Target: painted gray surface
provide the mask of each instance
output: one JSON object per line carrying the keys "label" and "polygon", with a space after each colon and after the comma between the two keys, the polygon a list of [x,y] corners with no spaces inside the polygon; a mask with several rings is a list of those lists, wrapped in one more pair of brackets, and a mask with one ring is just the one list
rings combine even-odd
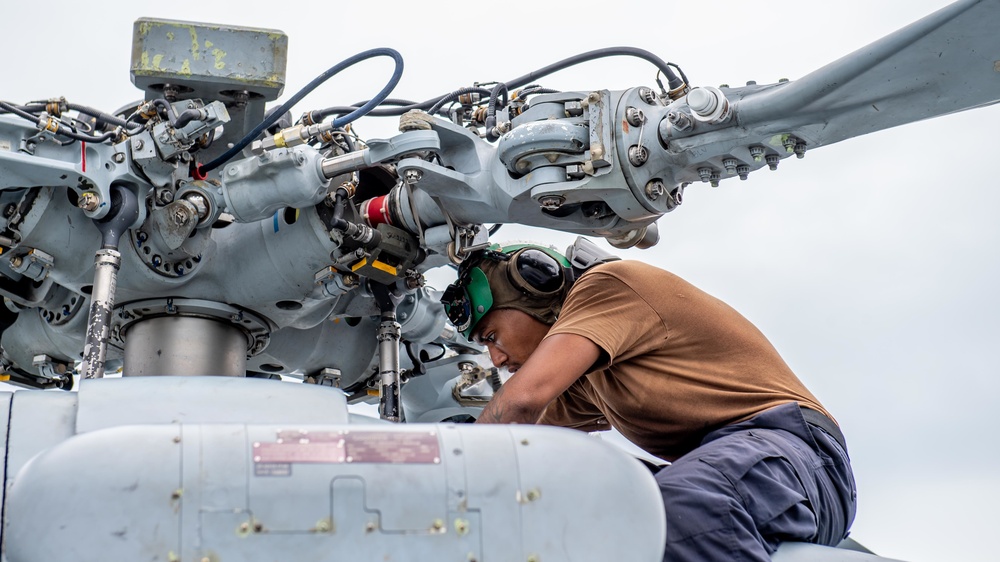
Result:
{"label": "painted gray surface", "polygon": [[[346,407],[338,390],[273,382],[208,377],[86,380],[79,395],[36,391],[17,392],[18,404],[47,412],[72,412],[65,405],[81,402],[75,432],[72,416],[49,419],[18,417],[11,428],[11,444],[34,442],[34,457],[12,467],[17,475],[9,478],[3,539],[5,559],[11,562],[89,558],[95,552],[110,560],[270,560],[291,555],[308,560],[372,559],[473,560],[538,558],[542,560],[621,559],[652,562],[661,558],[665,522],[656,485],[645,467],[616,448],[573,430],[532,426],[347,424]],[[418,439],[430,452],[390,462],[369,450],[353,449],[358,458],[322,456],[302,463],[292,452],[262,459],[260,446],[289,446],[300,452],[321,445],[322,435],[346,439]],[[340,424],[315,424],[323,416]],[[282,444],[282,434],[300,436]]]}

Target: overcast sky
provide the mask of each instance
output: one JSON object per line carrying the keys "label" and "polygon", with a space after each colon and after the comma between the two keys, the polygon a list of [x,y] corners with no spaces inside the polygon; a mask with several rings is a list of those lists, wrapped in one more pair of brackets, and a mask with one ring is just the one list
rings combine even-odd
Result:
{"label": "overcast sky", "polygon": [[[740,310],[763,330],[798,374],[839,420],[846,432],[859,486],[860,509],[852,536],[882,555],[907,560],[995,560],[1000,490],[997,405],[1000,388],[1000,285],[997,156],[1000,145],[1000,108],[993,107],[885,131],[810,152],[804,160],[784,160],[777,172],[757,171],[745,182],[726,180],[717,190],[697,184],[688,189],[683,207],[660,220],[661,243],[652,250],[627,254],[676,272]],[[142,16],[277,28],[290,35],[286,94],[291,94],[329,66],[363,49],[386,46],[400,50],[407,69],[393,96],[422,100],[477,81],[508,80],[572,54],[604,46],[627,45],[645,48],[681,65],[695,86],[795,79],[947,4],[939,0],[843,0],[836,2],[539,2],[521,3],[333,2],[103,2],[99,5],[59,0],[39,5],[27,2],[7,3],[0,27],[8,47],[0,63],[0,99],[16,102],[61,95],[78,102],[111,111],[142,95],[128,82],[132,21]],[[618,89],[651,84],[655,71],[645,62],[617,59],[580,66],[543,80],[544,86],[561,89]],[[374,59],[337,77],[304,100],[297,110],[345,104],[374,95],[392,71],[388,62]],[[361,136],[386,136],[394,131],[393,121],[365,119],[356,126]],[[538,237],[507,226],[499,238]],[[556,237],[563,248],[573,237]]]}

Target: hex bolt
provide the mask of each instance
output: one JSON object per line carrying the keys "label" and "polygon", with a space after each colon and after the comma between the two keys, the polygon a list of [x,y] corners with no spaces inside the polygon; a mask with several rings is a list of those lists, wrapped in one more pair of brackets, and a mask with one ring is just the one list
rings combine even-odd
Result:
{"label": "hex bolt", "polygon": [[15,257],[10,258],[10,263],[12,268],[16,269],[21,267],[23,263],[23,258],[19,256],[15,256]]}
{"label": "hex bolt", "polygon": [[787,153],[793,153],[798,139],[792,136],[789,136],[784,139],[782,143]]}
{"label": "hex bolt", "polygon": [[635,127],[640,127],[645,120],[645,115],[640,109],[630,106],[626,108],[625,113],[626,121],[631,125]]}
{"label": "hex bolt", "polygon": [[698,173],[702,182],[707,183],[710,181],[713,170],[710,168],[704,167],[698,169]]}
{"label": "hex bolt", "polygon": [[648,182],[645,187],[645,191],[648,198],[654,201],[664,194],[666,190],[663,182],[659,179],[653,179]]}
{"label": "hex bolt", "polygon": [[723,166],[725,167],[727,174],[731,175],[736,173],[736,170],[739,163],[736,159],[732,158],[728,158],[723,160]]}
{"label": "hex bolt", "polygon": [[654,91],[650,88],[646,87],[640,87],[638,91],[638,95],[641,100],[646,103],[650,105],[656,105],[656,95]]}
{"label": "hex bolt", "polygon": [[747,179],[750,172],[750,167],[747,165],[739,165],[736,169],[737,174],[739,175],[740,179],[745,181]]}
{"label": "hex bolt", "polygon": [[776,171],[778,167],[780,160],[779,156],[774,154],[770,154],[766,156],[766,162],[769,167],[770,171]]}
{"label": "hex bolt", "polygon": [[672,111],[667,113],[667,120],[676,129],[680,131],[685,131],[690,130],[693,126],[693,122],[689,116],[685,113]]}
{"label": "hex bolt", "polygon": [[174,201],[174,195],[172,191],[168,188],[162,188],[157,190],[156,195],[157,201],[162,204],[166,205]]}
{"label": "hex bolt", "polygon": [[78,207],[87,212],[91,212],[97,209],[100,203],[100,197],[96,193],[87,191],[81,195],[78,201]]}
{"label": "hex bolt", "polygon": [[670,195],[674,202],[675,206],[681,205],[683,201],[683,197],[684,183],[682,185],[674,190]]}
{"label": "hex bolt", "polygon": [[404,181],[409,185],[413,185],[419,182],[422,178],[423,174],[421,170],[417,169],[409,169],[404,172]]}
{"label": "hex bolt", "polygon": [[547,195],[549,196],[544,196],[539,199],[539,204],[542,209],[548,211],[554,211],[559,209],[565,201],[564,197],[556,195]]}
{"label": "hex bolt", "polygon": [[587,96],[587,101],[590,103],[596,103],[600,101],[600,94],[597,92],[592,92]]}
{"label": "hex bolt", "polygon": [[758,145],[753,146],[749,147],[749,151],[751,156],[755,162],[761,162],[764,156],[765,151],[765,147]]}
{"label": "hex bolt", "polygon": [[144,148],[144,143],[142,139],[136,138],[137,139],[133,139],[132,146],[133,150],[136,151],[140,151]]}
{"label": "hex bolt", "polygon": [[116,163],[122,164],[125,160],[125,154],[123,153],[114,153],[112,157],[112,160]]}
{"label": "hex bolt", "polygon": [[800,141],[795,144],[794,148],[794,152],[797,158],[801,159],[804,158],[807,148],[807,146],[805,142]]}
{"label": "hex bolt", "polygon": [[647,162],[649,155],[648,149],[640,145],[634,145],[629,148],[628,153],[629,162],[635,167],[639,167],[643,165]]}

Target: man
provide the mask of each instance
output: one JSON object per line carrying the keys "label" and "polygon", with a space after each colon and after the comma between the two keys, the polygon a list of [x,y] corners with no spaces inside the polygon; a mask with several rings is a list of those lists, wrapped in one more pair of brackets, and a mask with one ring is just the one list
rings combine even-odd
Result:
{"label": "man", "polygon": [[613,427],[643,449],[673,463],[656,474],[667,514],[665,561],[768,560],[781,541],[795,540],[835,545],[845,537],[855,514],[855,486],[842,433],[818,400],[799,381],[765,337],[738,312],[671,273],[640,262],[598,256],[596,247],[581,238],[566,256],[536,245],[494,246],[471,256],[459,269],[459,280],[441,298],[450,319],[470,340],[485,345],[495,366],[508,369],[513,376],[500,388],[477,421],[483,423],[542,423],[595,432]]}

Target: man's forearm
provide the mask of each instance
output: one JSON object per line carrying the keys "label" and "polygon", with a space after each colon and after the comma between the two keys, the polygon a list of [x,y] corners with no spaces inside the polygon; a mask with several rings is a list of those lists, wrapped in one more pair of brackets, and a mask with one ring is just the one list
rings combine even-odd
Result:
{"label": "man's forearm", "polygon": [[537,408],[529,406],[521,402],[505,396],[505,386],[501,386],[487,405],[478,419],[476,423],[511,423],[532,424],[536,423],[542,412],[543,408]]}

